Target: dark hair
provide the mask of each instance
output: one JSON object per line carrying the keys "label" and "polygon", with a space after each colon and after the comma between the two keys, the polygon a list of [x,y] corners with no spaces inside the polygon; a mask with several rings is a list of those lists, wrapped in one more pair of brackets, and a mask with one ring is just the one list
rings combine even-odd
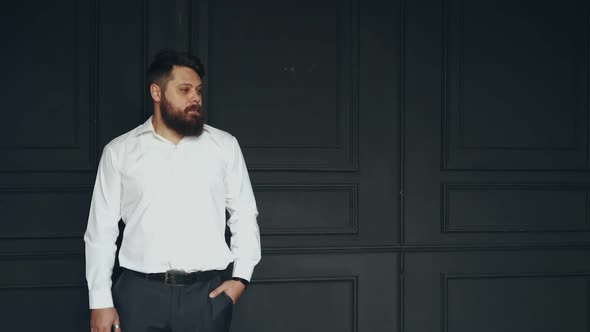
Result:
{"label": "dark hair", "polygon": [[181,66],[193,69],[200,77],[202,79],[205,75],[204,67],[199,58],[191,55],[185,52],[181,52],[172,50],[162,50],[155,55],[154,60],[149,67],[147,74],[148,86],[154,83],[159,85],[164,91],[166,83],[172,79],[171,75],[172,75],[173,66]]}

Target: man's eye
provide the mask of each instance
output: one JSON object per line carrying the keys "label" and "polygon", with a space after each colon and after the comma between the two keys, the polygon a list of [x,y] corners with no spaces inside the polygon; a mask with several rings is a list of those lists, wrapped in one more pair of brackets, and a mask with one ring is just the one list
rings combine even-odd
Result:
{"label": "man's eye", "polygon": [[190,90],[186,88],[183,88],[182,90],[181,88],[181,92],[186,93]]}

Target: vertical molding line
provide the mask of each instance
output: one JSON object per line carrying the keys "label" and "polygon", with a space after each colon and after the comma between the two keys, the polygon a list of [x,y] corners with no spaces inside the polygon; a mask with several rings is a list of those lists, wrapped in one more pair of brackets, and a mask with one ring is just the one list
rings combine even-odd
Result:
{"label": "vertical molding line", "polygon": [[398,255],[399,273],[399,298],[398,302],[399,308],[398,310],[399,314],[399,331],[404,332],[405,324],[404,318],[405,316],[405,295],[404,291],[405,281],[405,252],[402,250],[400,250]]}
{"label": "vertical molding line", "polygon": [[75,0],[74,9],[73,28],[74,34],[74,50],[75,54],[74,58],[73,75],[72,80],[74,87],[78,89],[74,94],[74,103],[72,120],[74,131],[73,145],[79,147],[80,105],[80,71],[80,58],[82,54],[80,47],[82,43],[81,42],[80,19],[81,15],[88,15],[88,22],[85,22],[87,25],[89,41],[88,49],[89,81],[88,92],[89,112],[92,112],[93,103],[92,102],[92,95],[94,91],[93,86],[93,60],[92,56],[94,51],[93,44],[95,41],[94,36],[95,34],[93,21],[94,11],[93,1],[89,0],[87,9],[85,6],[86,11],[82,12],[80,2]]}
{"label": "vertical molding line", "polygon": [[447,298],[448,294],[448,279],[446,273],[441,273],[439,278],[440,282],[440,291],[441,289],[440,298],[440,303],[441,307],[440,314],[441,315],[440,320],[441,326],[440,331],[444,332],[448,332],[448,318],[447,320],[448,312]]}
{"label": "vertical molding line", "polygon": [[90,44],[90,77],[91,75],[89,97],[90,106],[89,110],[90,114],[90,130],[89,155],[91,168],[93,169],[97,168],[97,161],[101,152],[98,146],[99,119],[98,114],[99,107],[98,106],[99,100],[98,96],[99,90],[99,57],[98,53],[100,48],[99,41],[99,35],[100,0],[92,0],[90,4],[91,43]]}
{"label": "vertical molding line", "polygon": [[[349,88],[353,90],[350,91],[349,110],[350,123],[349,121],[351,139],[349,151],[350,151],[349,164],[353,169],[358,170],[360,161],[359,144],[359,120],[360,116],[359,111],[359,87],[360,49],[359,45],[360,41],[360,1],[356,0],[352,0],[350,4],[352,7],[349,18],[351,23],[350,27],[351,31],[349,38],[350,46],[350,57]],[[340,139],[341,135],[340,128],[338,124],[338,145],[340,145]],[[342,112],[338,109],[338,122]],[[339,80],[338,84],[341,84]]]}
{"label": "vertical molding line", "polygon": [[206,30],[204,34],[206,37],[206,49],[205,53],[207,54],[204,66],[208,69],[207,90],[207,97],[206,101],[208,106],[206,110],[207,122],[212,125],[215,125],[213,115],[213,100],[212,95],[213,81],[213,77],[212,73],[214,73],[212,57],[214,41],[213,40],[213,34],[214,28],[212,23],[215,14],[213,8],[215,1],[202,0],[205,7],[200,17],[205,18],[205,22],[200,26],[205,26]]}
{"label": "vertical molding line", "polygon": [[198,55],[197,54],[197,43],[196,39],[199,37],[198,31],[198,27],[196,23],[197,22],[198,8],[197,10],[196,0],[189,0],[189,21],[188,25],[189,29],[188,37],[189,37],[188,45],[189,53],[194,56]]}
{"label": "vertical molding line", "polygon": [[142,53],[141,57],[142,61],[141,87],[140,118],[140,123],[143,123],[149,115],[149,113],[146,108],[147,104],[146,102],[147,98],[147,76],[148,52],[148,13],[148,0],[141,0],[141,23]]}
{"label": "vertical molding line", "polygon": [[404,245],[404,220],[405,212],[404,208],[405,194],[405,115],[405,65],[406,31],[406,0],[400,0],[400,19],[401,23],[400,36],[400,46],[399,83],[399,96],[400,100],[399,105],[399,132],[400,166],[399,185],[400,183],[399,199],[400,207],[399,224],[399,244]]}
{"label": "vertical molding line", "polygon": [[[590,167],[590,6],[586,1],[586,16],[585,14],[586,22],[586,53],[584,58],[586,67],[586,106],[586,145],[586,163],[585,168],[587,171]],[[590,330],[590,323],[589,328]]]}
{"label": "vertical molding line", "polygon": [[[399,245],[403,248],[405,240],[405,226],[404,228],[405,220],[405,128],[405,70],[406,44],[407,4],[406,0],[400,0],[400,23],[399,66],[399,147],[400,152],[399,177],[399,210],[399,232],[398,237],[399,241]],[[399,315],[399,331],[403,332],[405,328],[405,295],[404,291],[405,285],[405,253],[403,249],[399,251],[398,263],[399,269],[399,279],[398,286],[399,296],[398,303],[399,307],[398,311]]]}
{"label": "vertical molding line", "polygon": [[[459,0],[458,8],[459,12],[458,13],[459,18],[457,23],[458,27],[457,42],[459,51],[458,51],[456,56],[457,75],[452,79],[456,82],[457,88],[457,92],[455,96],[457,108],[456,110],[458,114],[458,145],[461,149],[465,149],[464,128],[464,82],[465,44],[465,25],[464,21],[465,17],[464,10],[464,1]],[[451,23],[451,15],[450,10],[446,13],[449,20],[449,26]],[[450,136],[451,129],[446,133]],[[447,32],[450,32],[451,28],[450,25]],[[449,48],[447,43],[447,49]],[[446,111],[449,111],[448,107]]]}
{"label": "vertical molding line", "polygon": [[441,60],[441,113],[440,136],[441,136],[440,143],[441,144],[440,151],[440,170],[443,170],[447,168],[449,157],[449,148],[448,150],[449,142],[447,131],[448,114],[447,105],[448,101],[447,94],[448,57],[447,30],[448,10],[446,2],[451,0],[441,0],[441,51],[442,55]]}
{"label": "vertical molding line", "polygon": [[[586,293],[586,298],[587,308],[590,307],[590,278],[586,277],[586,288],[587,286]],[[587,332],[590,332],[590,315],[586,315]]]}
{"label": "vertical molding line", "polygon": [[359,313],[359,300],[358,302],[359,296],[359,284],[358,280],[359,276],[355,274],[353,281],[352,301],[353,305],[353,317],[352,315],[353,322],[352,326],[353,330],[353,332],[358,332],[359,321],[358,317]]}

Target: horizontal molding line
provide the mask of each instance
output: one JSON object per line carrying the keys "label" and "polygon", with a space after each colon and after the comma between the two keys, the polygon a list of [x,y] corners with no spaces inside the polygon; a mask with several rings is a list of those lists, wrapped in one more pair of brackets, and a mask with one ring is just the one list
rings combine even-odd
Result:
{"label": "horizontal molding line", "polygon": [[85,257],[84,251],[66,251],[44,252],[22,252],[4,253],[0,253],[0,261],[21,260],[33,260],[56,259],[84,259]]}
{"label": "horizontal molding line", "polygon": [[55,233],[32,233],[26,234],[14,233],[10,233],[0,234],[0,240],[23,240],[46,239],[82,239],[85,232],[57,232]]}
{"label": "horizontal molding line", "polygon": [[564,273],[551,272],[547,273],[487,273],[489,274],[476,273],[472,274],[468,273],[442,273],[443,277],[446,281],[450,280],[465,279],[471,280],[482,279],[490,280],[488,279],[498,279],[531,278],[563,278],[570,277],[568,278],[586,277],[590,276],[590,272]]}
{"label": "horizontal molding line", "polygon": [[248,170],[251,171],[279,172],[359,172],[359,167],[354,165],[349,167],[345,166],[327,166],[305,165],[300,166],[296,167],[275,165],[256,164],[252,164],[252,166],[248,166]]}
{"label": "horizontal molding line", "polygon": [[528,168],[492,168],[474,167],[470,165],[462,164],[457,164],[450,168],[443,168],[441,167],[440,171],[451,172],[462,172],[466,171],[473,172],[479,172],[484,173],[488,172],[499,173],[541,173],[548,173],[575,172],[581,174],[588,174],[588,169],[582,167],[574,168],[576,167],[568,168],[551,168],[553,169],[545,168],[532,169]]}
{"label": "horizontal molding line", "polygon": [[49,289],[56,288],[60,289],[65,288],[84,289],[85,293],[87,288],[87,283],[4,283],[0,285],[0,290],[29,289]]}
{"label": "horizontal molding line", "polygon": [[69,175],[74,174],[96,174],[97,169],[94,164],[91,168],[87,169],[74,169],[70,170],[64,169],[55,169],[41,170],[29,169],[7,170],[0,170],[0,174],[44,174],[42,175],[49,174],[65,174]]}
{"label": "horizontal molding line", "polygon": [[515,250],[561,250],[590,249],[590,243],[533,243],[529,244],[462,244],[430,245],[426,244],[406,245],[372,246],[336,247],[302,247],[280,248],[267,248],[262,250],[263,254],[316,254],[365,253],[397,253],[420,252],[457,251],[497,251],[506,250],[510,251]]}
{"label": "horizontal molding line", "polygon": [[340,282],[344,281],[351,282],[356,284],[358,280],[358,275],[338,275],[336,276],[330,275],[328,276],[300,277],[271,278],[263,278],[257,279],[252,281],[252,283],[260,284],[269,283],[290,283],[313,282]]}
{"label": "horizontal molding line", "polygon": [[45,193],[68,192],[81,192],[92,191],[94,186],[92,185],[77,185],[67,186],[21,186],[23,187],[15,186],[0,186],[0,194],[5,193]]}
{"label": "horizontal molding line", "polygon": [[[516,250],[590,250],[590,243],[538,243],[536,244],[473,244],[423,245],[419,244],[413,245],[367,246],[343,247],[301,247],[279,248],[268,248],[262,249],[262,254],[285,254],[324,254],[391,253],[430,252],[453,251],[501,251],[505,250],[509,251]],[[73,251],[39,252],[16,252],[0,253],[0,261],[13,260],[65,259],[84,259],[84,251]]]}

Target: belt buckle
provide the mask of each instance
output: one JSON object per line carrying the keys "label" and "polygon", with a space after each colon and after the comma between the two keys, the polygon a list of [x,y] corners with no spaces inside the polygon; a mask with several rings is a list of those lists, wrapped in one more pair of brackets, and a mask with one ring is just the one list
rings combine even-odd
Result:
{"label": "belt buckle", "polygon": [[171,271],[166,271],[165,273],[164,284],[167,285],[171,285],[168,282],[170,278],[170,276],[169,278],[170,274],[169,272]]}

